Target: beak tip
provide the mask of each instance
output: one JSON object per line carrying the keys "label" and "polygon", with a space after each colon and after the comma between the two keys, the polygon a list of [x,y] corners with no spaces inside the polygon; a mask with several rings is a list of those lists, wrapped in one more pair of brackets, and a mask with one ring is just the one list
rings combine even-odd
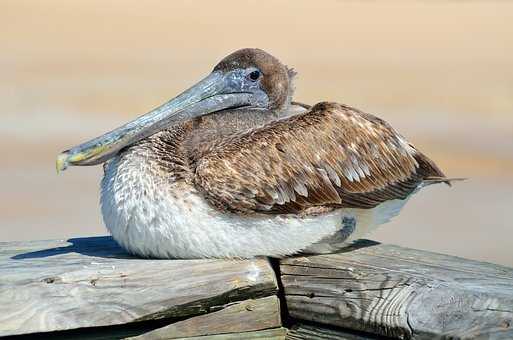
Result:
{"label": "beak tip", "polygon": [[67,152],[63,152],[57,156],[56,163],[56,168],[57,174],[58,174],[66,169],[68,164],[68,156]]}

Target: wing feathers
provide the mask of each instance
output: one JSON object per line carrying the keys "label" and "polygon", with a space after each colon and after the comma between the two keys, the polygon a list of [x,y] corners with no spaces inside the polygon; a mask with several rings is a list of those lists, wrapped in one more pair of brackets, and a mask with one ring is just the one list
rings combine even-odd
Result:
{"label": "wing feathers", "polygon": [[305,113],[282,120],[273,122],[261,128],[225,140],[209,154],[198,161],[195,176],[195,183],[212,203],[225,210],[242,213],[262,212],[269,213],[298,213],[313,207],[352,207],[369,208],[387,200],[407,197],[427,177],[445,177],[432,161],[419,152],[383,120],[346,106],[333,103],[319,103]]}

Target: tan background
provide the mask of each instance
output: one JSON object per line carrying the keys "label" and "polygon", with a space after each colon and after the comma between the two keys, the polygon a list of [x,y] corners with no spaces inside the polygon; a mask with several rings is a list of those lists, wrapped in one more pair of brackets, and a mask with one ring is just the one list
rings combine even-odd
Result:
{"label": "tan background", "polygon": [[205,75],[221,57],[240,47],[258,47],[268,50],[299,72],[296,99],[310,103],[326,100],[339,101],[379,115],[387,120],[438,163],[449,176],[465,176],[471,179],[450,189],[444,186],[432,187],[415,196],[397,219],[371,235],[376,240],[513,265],[513,33],[513,3],[506,1],[220,1],[16,1],[0,1],[0,240],[46,239],[105,234],[98,208],[98,185],[102,168],[73,168],[59,176],[55,175],[54,160],[58,152],[104,132],[158,105]]}

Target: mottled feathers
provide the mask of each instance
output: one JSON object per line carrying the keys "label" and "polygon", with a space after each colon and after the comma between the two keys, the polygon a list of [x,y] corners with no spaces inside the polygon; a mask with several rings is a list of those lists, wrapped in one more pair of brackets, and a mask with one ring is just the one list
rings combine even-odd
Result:
{"label": "mottled feathers", "polygon": [[215,148],[197,162],[194,177],[195,186],[202,192],[207,200],[221,210],[239,213],[298,213],[310,214],[343,207],[372,208],[387,200],[407,198],[425,179],[445,177],[435,164],[411,145],[386,122],[372,115],[364,113],[350,107],[334,103],[319,103],[305,113],[270,123],[260,128],[221,140]]}

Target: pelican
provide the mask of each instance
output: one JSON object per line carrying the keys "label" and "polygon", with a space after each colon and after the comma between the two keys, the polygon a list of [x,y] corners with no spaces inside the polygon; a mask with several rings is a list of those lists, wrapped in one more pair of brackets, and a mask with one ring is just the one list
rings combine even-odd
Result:
{"label": "pelican", "polygon": [[262,49],[240,49],[222,59],[208,76],[189,89],[159,107],[112,131],[63,152],[57,158],[57,172],[69,167],[104,164],[100,203],[105,226],[120,245],[129,252],[142,257],[163,258],[251,258],[257,256],[281,257],[298,253],[325,253],[349,244],[397,215],[410,196],[429,183],[451,183],[436,165],[382,119],[349,106],[332,102],[323,102],[310,106],[292,101],[294,72]]}

